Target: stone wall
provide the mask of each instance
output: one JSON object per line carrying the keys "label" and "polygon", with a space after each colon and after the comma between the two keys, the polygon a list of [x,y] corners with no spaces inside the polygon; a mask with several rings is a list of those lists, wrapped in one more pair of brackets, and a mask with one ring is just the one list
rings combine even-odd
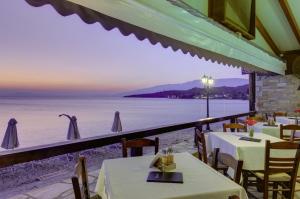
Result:
{"label": "stone wall", "polygon": [[296,89],[300,86],[300,79],[296,78],[295,76],[291,75],[282,76],[278,75],[279,76],[268,76],[270,77],[262,76],[256,76],[256,111],[263,112],[272,113],[276,111],[283,111],[293,113],[296,108],[299,107],[300,99],[300,91]]}

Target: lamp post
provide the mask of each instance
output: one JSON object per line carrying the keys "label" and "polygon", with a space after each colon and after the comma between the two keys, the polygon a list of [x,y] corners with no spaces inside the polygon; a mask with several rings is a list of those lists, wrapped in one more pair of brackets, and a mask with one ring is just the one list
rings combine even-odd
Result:
{"label": "lamp post", "polygon": [[[206,91],[206,95],[207,109],[207,118],[209,118],[209,96],[210,92],[209,92],[211,87],[213,86],[214,80],[212,79],[213,78],[205,75],[201,78],[201,80],[202,82]],[[209,123],[208,123],[206,127],[206,131],[211,131]]]}

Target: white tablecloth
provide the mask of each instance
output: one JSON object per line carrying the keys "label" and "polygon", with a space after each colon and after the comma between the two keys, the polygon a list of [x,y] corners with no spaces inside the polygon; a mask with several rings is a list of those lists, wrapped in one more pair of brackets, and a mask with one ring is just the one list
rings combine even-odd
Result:
{"label": "white tablecloth", "polygon": [[[254,133],[254,138],[261,139],[261,142],[254,142],[239,140],[239,138],[243,136],[248,136],[244,133],[233,133],[215,132],[211,132],[208,137],[208,139],[210,150],[212,150],[219,147],[221,152],[229,154],[239,160],[244,160],[243,169],[248,170],[264,170],[265,145],[265,140],[269,140],[272,142],[277,142],[282,141],[281,139],[261,133]],[[276,150],[275,156],[283,156],[281,157],[291,156],[295,154],[288,151],[282,151]]]}
{"label": "white tablecloth", "polygon": [[254,132],[259,132],[269,135],[279,138],[280,138],[280,126],[279,128],[280,123],[276,123],[277,127],[275,126],[265,126],[263,125],[267,123],[259,122],[254,125],[253,126]]}
{"label": "white tablecloth", "polygon": [[265,126],[263,125],[267,123],[265,122],[258,122],[254,125],[253,126],[254,132],[263,132],[263,129],[269,129],[273,130],[276,129],[274,130],[278,129],[279,131],[279,127],[280,123],[277,123],[275,124],[279,126]]}
{"label": "white tablecloth", "polygon": [[276,122],[283,124],[295,124],[296,123],[295,119],[289,119],[292,117],[283,117],[280,116],[276,117]]}
{"label": "white tablecloth", "polygon": [[[255,132],[259,132],[272,136],[279,138],[280,138],[280,125],[281,123],[276,122],[277,127],[273,126],[265,126],[263,125],[267,123],[259,122],[257,123],[253,126],[253,128]],[[292,131],[286,130],[284,131],[284,135],[290,135]],[[300,137],[300,132],[297,131],[295,134],[296,137]]]}
{"label": "white tablecloth", "polygon": [[154,156],[147,156],[128,158],[105,160],[102,165],[96,187],[96,192],[105,199],[176,199],[224,199],[228,199],[228,196],[233,195],[237,195],[242,199],[248,198],[244,189],[244,188],[214,170],[188,153],[179,153],[175,155],[175,161],[177,165],[176,172],[182,172],[184,182],[183,184],[161,183],[151,183],[146,181],[149,172],[156,169],[149,169],[149,165]]}

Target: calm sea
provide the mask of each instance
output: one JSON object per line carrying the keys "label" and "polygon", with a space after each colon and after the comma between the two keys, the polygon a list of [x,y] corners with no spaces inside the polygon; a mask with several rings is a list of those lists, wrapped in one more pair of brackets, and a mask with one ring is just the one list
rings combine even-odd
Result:
{"label": "calm sea", "polygon": [[[197,99],[146,99],[124,98],[94,98],[92,99],[0,99],[0,141],[2,141],[8,120],[13,117],[17,119],[17,124],[19,139],[21,147],[25,147],[52,143],[66,140],[66,136],[69,122],[66,118],[59,118],[58,114],[65,113],[77,116],[79,129],[81,137],[87,137],[106,134],[110,134],[110,131],[115,111],[120,111],[123,128],[124,131],[157,126],[167,124],[191,121],[206,117],[206,101]],[[220,116],[244,112],[248,112],[248,101],[236,100],[211,100],[210,107],[211,116]]]}

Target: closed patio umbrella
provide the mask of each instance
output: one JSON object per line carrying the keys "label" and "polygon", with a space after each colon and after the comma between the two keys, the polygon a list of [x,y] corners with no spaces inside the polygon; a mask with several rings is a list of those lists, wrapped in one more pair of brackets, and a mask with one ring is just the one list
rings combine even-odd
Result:
{"label": "closed patio umbrella", "polygon": [[5,149],[13,149],[19,146],[19,143],[17,133],[17,129],[16,125],[17,123],[16,119],[13,118],[9,120],[7,129],[4,136],[3,143],[2,141],[1,147]]}
{"label": "closed patio umbrella", "polygon": [[72,116],[72,117],[66,114],[63,114],[59,115],[59,117],[64,116],[68,118],[69,118],[70,121],[68,130],[67,139],[69,140],[80,139],[80,136],[77,123],[77,118],[74,116]]}
{"label": "closed patio umbrella", "polygon": [[122,126],[120,117],[120,113],[117,111],[116,110],[113,123],[111,131],[114,132],[121,132],[122,130]]}

